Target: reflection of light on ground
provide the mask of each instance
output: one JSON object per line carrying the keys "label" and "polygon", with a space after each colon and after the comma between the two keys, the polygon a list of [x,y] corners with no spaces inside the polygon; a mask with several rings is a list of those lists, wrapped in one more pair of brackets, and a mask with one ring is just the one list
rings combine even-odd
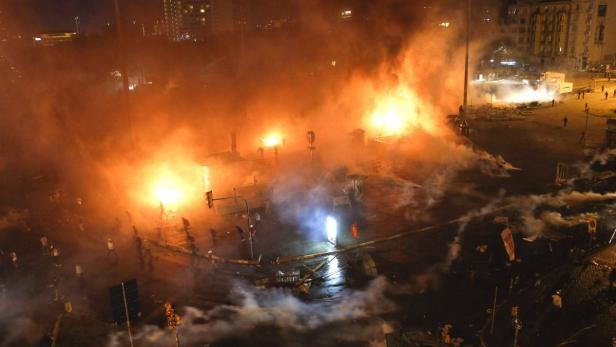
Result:
{"label": "reflection of light on ground", "polygon": [[335,256],[331,256],[328,260],[327,270],[326,275],[326,282],[331,285],[332,284],[336,284],[342,282],[344,278],[343,268],[340,266],[338,258]]}

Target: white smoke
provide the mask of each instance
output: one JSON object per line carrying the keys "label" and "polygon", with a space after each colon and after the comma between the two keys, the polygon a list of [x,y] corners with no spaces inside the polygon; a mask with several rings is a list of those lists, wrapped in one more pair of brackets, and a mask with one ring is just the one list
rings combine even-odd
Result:
{"label": "white smoke", "polygon": [[[292,295],[287,289],[271,289],[260,291],[251,286],[237,283],[233,289],[231,298],[236,303],[232,305],[220,305],[206,312],[194,307],[182,308],[182,322],[180,333],[183,343],[187,345],[210,343],[227,337],[238,336],[252,332],[259,327],[277,327],[289,334],[309,332],[329,324],[348,323],[353,320],[374,318],[381,314],[392,312],[397,308],[385,295],[389,285],[385,278],[377,277],[364,291],[348,291],[330,302],[305,302]],[[134,335],[137,342],[151,347],[173,345],[174,336],[164,329],[150,325],[144,327]],[[350,339],[356,341],[369,341],[380,336],[374,336],[380,329],[380,324],[376,324],[369,336],[359,331],[354,335],[345,330],[338,338]],[[108,347],[119,347],[126,338],[124,333],[115,333],[110,338]]]}

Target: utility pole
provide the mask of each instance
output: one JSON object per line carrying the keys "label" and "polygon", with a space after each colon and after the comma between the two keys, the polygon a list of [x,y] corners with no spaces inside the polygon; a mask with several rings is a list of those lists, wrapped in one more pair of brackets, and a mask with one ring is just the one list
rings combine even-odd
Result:
{"label": "utility pole", "polygon": [[121,285],[122,289],[122,293],[125,311],[129,341],[130,347],[134,347],[133,342],[132,332],[131,329],[130,320],[126,295],[124,282],[122,282]]}
{"label": "utility pole", "polygon": [[124,111],[128,122],[129,134],[133,147],[135,144],[132,122],[129,105],[129,81],[126,63],[125,47],[123,34],[122,21],[120,11],[119,0],[114,0],[114,9],[116,26],[117,42],[117,53],[119,62],[119,66],[122,79],[122,86],[124,98]]}
{"label": "utility pole", "polygon": [[471,0],[467,0],[467,11],[466,34],[466,39],[465,60],[465,64],[464,87],[464,95],[463,106],[464,116],[466,116],[468,112],[468,84],[469,62],[469,45],[470,39],[471,5]]}
{"label": "utility pole", "polygon": [[494,296],[492,310],[492,316],[490,330],[490,334],[493,335],[495,319],[496,310],[496,306],[498,291],[498,286],[495,287]]}
{"label": "utility pole", "polygon": [[589,109],[588,106],[585,110],[586,116],[585,125],[585,129],[583,135],[583,145],[585,148],[586,144],[587,135],[588,129],[589,113]]}

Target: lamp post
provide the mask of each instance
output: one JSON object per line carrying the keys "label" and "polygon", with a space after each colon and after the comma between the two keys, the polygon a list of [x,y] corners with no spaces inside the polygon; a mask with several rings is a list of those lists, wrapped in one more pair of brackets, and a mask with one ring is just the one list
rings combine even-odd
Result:
{"label": "lamp post", "polygon": [[247,231],[249,235],[250,254],[250,258],[254,260],[253,244],[252,233],[250,232],[252,226],[251,221],[250,210],[249,205],[247,201],[244,197],[236,195],[234,190],[234,195],[232,196],[218,198],[214,198],[212,191],[206,192],[206,197],[209,209],[213,207],[213,202],[220,200],[229,200],[233,199],[235,202],[238,199],[242,200],[245,206],[246,213],[247,217]]}

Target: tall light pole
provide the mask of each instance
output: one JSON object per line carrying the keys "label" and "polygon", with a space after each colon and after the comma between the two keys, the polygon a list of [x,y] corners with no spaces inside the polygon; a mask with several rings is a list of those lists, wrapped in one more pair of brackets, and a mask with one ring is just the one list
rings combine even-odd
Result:
{"label": "tall light pole", "polygon": [[118,0],[114,0],[114,10],[116,26],[117,42],[117,50],[118,54],[120,71],[122,78],[122,84],[124,99],[124,110],[128,123],[129,135],[134,148],[135,142],[131,117],[129,107],[129,83],[128,74],[126,66],[126,59],[124,49],[125,48],[124,41],[122,23],[119,4]]}
{"label": "tall light pole", "polygon": [[467,105],[468,107],[468,85],[469,63],[469,51],[470,33],[471,11],[471,0],[467,0],[467,8],[466,31],[466,37],[465,60],[465,64],[464,87],[464,91],[463,108],[464,116],[466,116],[468,112]]}
{"label": "tall light pole", "polygon": [[74,17],[75,28],[75,32],[78,36],[80,34],[79,19],[79,17],[77,16]]}

